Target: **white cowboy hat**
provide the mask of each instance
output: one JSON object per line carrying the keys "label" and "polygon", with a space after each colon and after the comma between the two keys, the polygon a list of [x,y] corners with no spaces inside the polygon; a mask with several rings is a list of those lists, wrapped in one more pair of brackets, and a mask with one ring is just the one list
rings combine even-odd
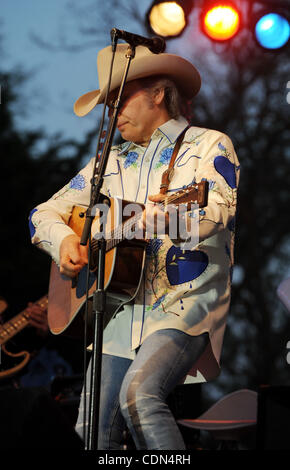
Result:
{"label": "white cowboy hat", "polygon": [[[155,75],[166,75],[171,77],[179,88],[181,93],[188,99],[193,98],[199,91],[201,84],[200,76],[197,70],[190,62],[179,56],[172,54],[163,53],[157,54],[150,52],[148,48],[141,46],[137,46],[135,52],[135,56],[131,61],[127,77],[127,81]],[[108,84],[109,70],[111,62],[112,52],[112,47],[108,46],[100,51],[97,58],[97,63],[99,83],[100,89],[91,91],[81,96],[74,104],[74,112],[79,116],[83,116],[89,113],[96,105],[104,102]],[[121,83],[126,62],[125,55],[129,44],[118,44],[116,50],[112,75],[110,91],[119,87]]]}

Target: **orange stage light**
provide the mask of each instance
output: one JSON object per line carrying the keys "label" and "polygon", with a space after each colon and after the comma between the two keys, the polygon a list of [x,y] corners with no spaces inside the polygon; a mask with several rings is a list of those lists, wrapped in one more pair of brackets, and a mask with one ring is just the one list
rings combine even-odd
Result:
{"label": "orange stage light", "polygon": [[221,4],[214,6],[207,11],[203,17],[203,27],[204,31],[211,39],[219,41],[224,41],[230,39],[238,32],[240,24],[240,16],[238,12],[234,7],[224,4]]}

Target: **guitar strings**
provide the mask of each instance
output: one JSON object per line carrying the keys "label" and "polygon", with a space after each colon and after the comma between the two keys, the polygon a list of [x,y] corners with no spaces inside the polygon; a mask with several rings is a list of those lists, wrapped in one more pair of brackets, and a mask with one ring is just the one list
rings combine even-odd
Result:
{"label": "guitar strings", "polygon": [[[132,229],[141,218],[143,213],[143,211],[132,217],[128,220],[122,224],[121,224],[115,228],[108,234],[109,238],[106,244],[106,251],[108,251],[115,247],[122,239],[126,238],[126,235],[130,235],[132,233]],[[176,202],[182,196],[187,192],[191,191],[193,190],[188,188],[180,193],[174,193],[174,195],[166,197],[164,200],[160,202],[160,206],[164,207],[168,205],[168,203]],[[98,239],[93,239],[92,245],[94,249],[98,243]]]}

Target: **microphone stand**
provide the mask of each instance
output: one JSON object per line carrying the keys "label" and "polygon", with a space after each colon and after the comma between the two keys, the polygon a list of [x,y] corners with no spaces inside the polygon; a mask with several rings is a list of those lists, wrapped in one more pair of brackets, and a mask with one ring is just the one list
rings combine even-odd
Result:
{"label": "microphone stand", "polygon": [[[94,327],[93,350],[91,360],[91,385],[89,411],[89,424],[88,435],[86,440],[87,450],[93,450],[97,449],[98,442],[99,408],[100,401],[101,371],[103,336],[103,321],[106,310],[106,293],[104,287],[105,257],[106,253],[106,241],[104,236],[99,240],[98,261],[98,270],[97,289],[93,294],[93,309]],[[80,244],[86,246],[91,232],[91,228],[94,217],[93,212],[94,206],[101,201],[109,204],[109,199],[100,194],[109,155],[116,127],[117,120],[121,98],[126,81],[131,61],[135,56],[135,45],[129,45],[125,56],[127,60],[117,100],[114,104],[114,110],[109,123],[109,127],[98,167],[95,171],[91,181],[92,187],[90,204],[86,212],[86,218],[81,238]],[[102,233],[105,233],[105,227],[106,221],[104,216],[103,228]]]}

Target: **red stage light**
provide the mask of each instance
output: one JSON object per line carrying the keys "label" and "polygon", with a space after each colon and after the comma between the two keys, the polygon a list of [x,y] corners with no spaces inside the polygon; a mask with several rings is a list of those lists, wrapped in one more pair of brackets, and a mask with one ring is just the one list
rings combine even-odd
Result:
{"label": "red stage light", "polygon": [[207,35],[212,39],[218,41],[223,41],[231,39],[238,31],[240,26],[240,15],[237,9],[232,5],[224,2],[222,3],[216,3],[205,11],[203,12],[202,23],[202,27],[206,35]]}

